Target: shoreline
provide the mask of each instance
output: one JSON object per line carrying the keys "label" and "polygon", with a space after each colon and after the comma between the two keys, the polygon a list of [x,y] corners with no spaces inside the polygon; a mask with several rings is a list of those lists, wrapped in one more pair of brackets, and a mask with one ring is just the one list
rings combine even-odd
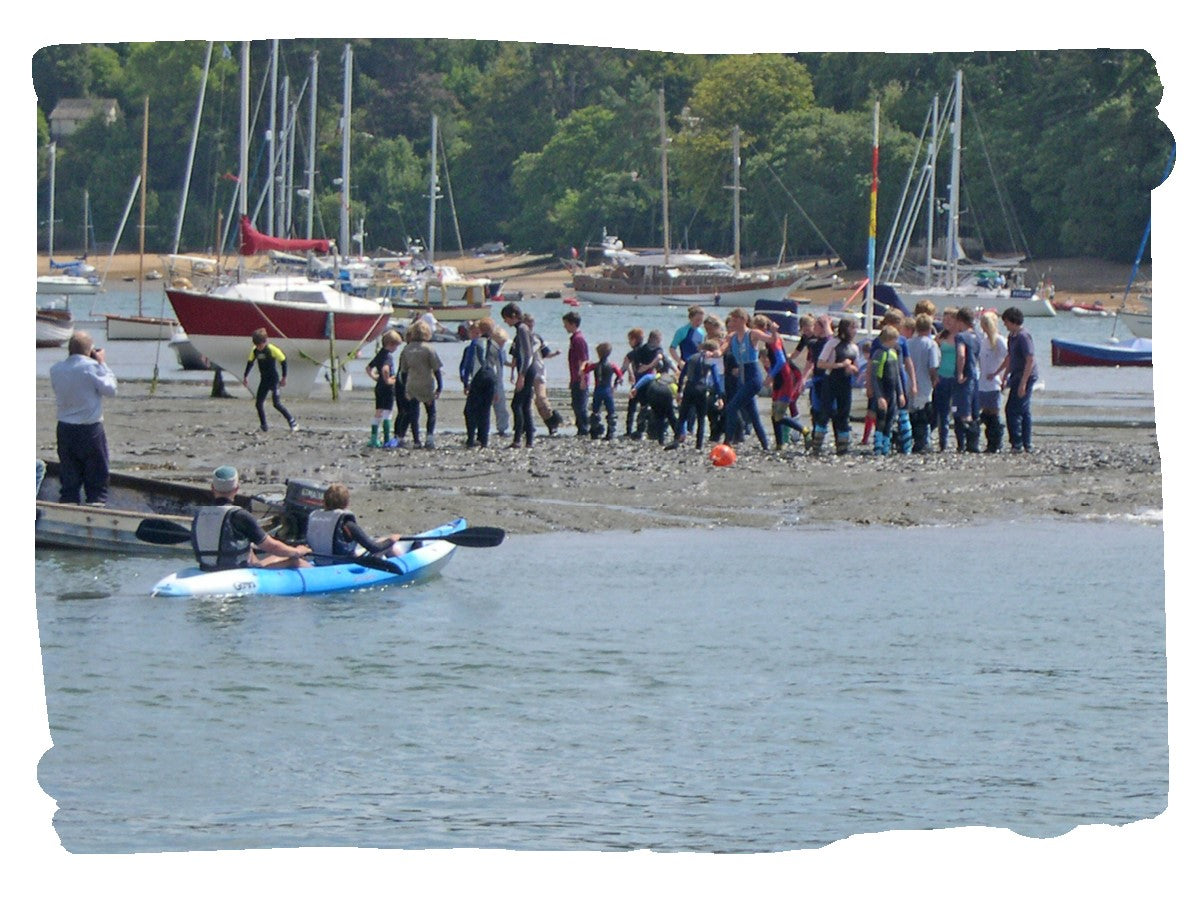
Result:
{"label": "shoreline", "polygon": [[[431,527],[461,515],[474,524],[498,525],[515,534],[681,527],[781,528],[835,524],[918,526],[1057,516],[1082,517],[1162,515],[1162,472],[1154,408],[1108,409],[1097,419],[1095,409],[1061,404],[1049,390],[1034,397],[1034,455],[938,454],[877,459],[861,446],[861,407],[854,427],[855,443],[850,456],[811,458],[792,444],[779,453],[739,448],[739,462],[730,468],[715,468],[693,444],[669,453],[647,441],[596,441],[575,437],[572,423],[550,439],[539,418],[534,450],[513,450],[493,432],[491,447],[478,451],[464,448],[463,397],[454,373],[448,373],[446,391],[438,402],[437,450],[375,450],[365,447],[374,408],[370,390],[352,390],[336,402],[284,392],[284,402],[300,421],[302,431],[291,436],[274,410],[267,410],[272,431],[259,434],[252,400],[233,376],[225,379],[233,399],[210,398],[210,380],[161,382],[151,397],[148,382],[122,381],[119,396],[104,401],[112,470],[206,486],[214,467],[234,464],[242,474],[245,493],[283,494],[287,478],[347,484],[363,525],[380,532]],[[449,258],[463,273],[505,278],[508,291],[537,295],[563,288],[566,272],[527,256]],[[1112,294],[1068,294],[1067,283],[1090,288],[1116,285],[1117,306],[1129,273],[1120,266],[1076,259],[1069,277],[1064,264],[1054,269],[1059,298],[1107,302]],[[54,398],[47,379],[36,378],[35,438],[40,458],[56,459]],[[847,295],[846,284],[812,292],[814,305]],[[570,418],[566,387],[549,387],[553,406]],[[110,279],[131,262],[136,274],[138,256],[114,256]],[[624,421],[624,397],[618,397],[618,420]],[[768,402],[759,406],[768,423]]]}
{"label": "shoreline", "polygon": [[[1044,274],[1055,284],[1055,301],[1085,305],[1098,303],[1113,311],[1120,307],[1129,276],[1130,266],[1087,257],[1031,261],[1027,263],[1029,284],[1034,286]],[[545,262],[546,257],[515,253],[497,256],[447,256],[438,258],[438,264],[452,265],[466,276],[484,275],[504,280],[507,290],[541,296],[550,291],[560,291],[566,296],[571,292],[564,284],[569,275],[557,262]],[[101,274],[107,270],[107,281],[135,283],[139,270],[139,256],[135,253],[117,253],[109,261],[108,257],[94,256],[89,260]],[[862,273],[850,271],[843,274],[843,282],[840,286],[799,291],[805,297],[811,297],[814,305],[828,306],[830,302],[849,296],[857,279],[862,277]],[[144,272],[155,270],[165,274],[165,265],[161,255],[147,253],[144,260]],[[48,256],[37,254],[37,275],[50,274]],[[1147,263],[1141,267],[1139,283],[1151,281],[1152,265]],[[1127,299],[1132,307],[1141,308],[1136,288]],[[163,284],[160,279],[142,281],[151,286]],[[59,259],[73,258],[66,254]]]}
{"label": "shoreline", "polygon": [[[352,505],[365,527],[378,532],[423,529],[462,516],[473,524],[497,526],[515,534],[727,527],[774,529],[839,524],[915,527],[1040,518],[1162,517],[1163,495],[1157,428],[1144,410],[1107,410],[1108,418],[1080,418],[1079,410],[1055,405],[1051,395],[1034,404],[1034,454],[960,454],[953,452],[878,458],[858,443],[862,426],[856,423],[853,450],[846,456],[808,456],[797,444],[764,453],[753,440],[739,448],[737,464],[717,469],[693,443],[669,452],[649,440],[603,442],[575,436],[571,423],[550,438],[539,420],[533,449],[512,449],[494,434],[486,449],[465,449],[461,391],[447,391],[438,402],[437,449],[373,449],[366,447],[374,401],[370,391],[352,391],[338,400],[283,395],[302,430],[292,435],[274,410],[268,410],[269,432],[259,433],[252,400],[236,382],[227,384],[233,399],[211,399],[208,383],[161,382],[152,396],[145,381],[124,382],[117,397],[105,399],[105,420],[112,470],[206,486],[214,468],[231,463],[241,472],[244,494],[283,495],[286,479],[345,483],[352,491]],[[54,400],[47,378],[37,379],[36,451],[42,459],[56,459]],[[566,390],[549,390],[554,408],[567,410]]]}

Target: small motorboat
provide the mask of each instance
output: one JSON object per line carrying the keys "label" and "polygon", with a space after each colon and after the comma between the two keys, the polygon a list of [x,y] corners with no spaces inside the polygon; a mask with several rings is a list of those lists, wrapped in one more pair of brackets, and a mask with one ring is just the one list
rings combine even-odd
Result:
{"label": "small motorboat", "polygon": [[1055,338],[1051,340],[1051,363],[1056,366],[1082,366],[1105,367],[1133,366],[1152,367],[1152,341],[1147,338],[1135,338],[1120,342],[1100,344],[1074,341]]}

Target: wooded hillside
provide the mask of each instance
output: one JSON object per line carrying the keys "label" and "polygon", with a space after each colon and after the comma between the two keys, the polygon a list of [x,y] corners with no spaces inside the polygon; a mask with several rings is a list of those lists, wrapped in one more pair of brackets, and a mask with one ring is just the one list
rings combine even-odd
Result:
{"label": "wooded hillside", "polygon": [[[351,139],[351,231],[364,222],[364,249],[404,249],[409,239],[427,239],[431,115],[440,125],[437,249],[446,252],[501,240],[513,248],[563,254],[599,240],[604,229],[632,245],[662,245],[659,92],[664,98],[669,145],[671,243],[721,253],[732,251],[732,129],[741,134],[742,252],[747,261],[832,253],[860,266],[866,249],[872,106],[881,102],[879,240],[891,225],[933,97],[946,98],[958,68],[965,81],[962,233],[990,252],[1022,251],[1037,257],[1085,255],[1131,260],[1149,215],[1149,193],[1160,181],[1173,137],[1155,112],[1163,91],[1154,62],[1146,52],[1109,50],[956,54],[825,54],[706,56],[560,45],[429,39],[353,40]],[[36,52],[31,65],[38,102],[39,247],[45,247],[51,112],[62,98],[116,98],[122,113],[111,126],[94,119],[57,143],[55,248],[58,256],[83,249],[85,189],[90,203],[89,249],[108,251],[140,167],[143,97],[150,108],[146,248],[165,253],[173,242],[206,49],[199,41],[51,46]],[[280,40],[276,129],[294,106],[295,139],[281,135],[277,143],[293,156],[290,233],[305,236],[308,147],[316,142],[314,236],[338,237],[344,41]],[[219,223],[231,213],[238,169],[239,43],[214,44],[181,243],[182,250],[212,250]],[[260,200],[266,180],[271,42],[251,47],[250,208],[260,229],[271,228]],[[308,127],[313,54],[318,60],[316,134]],[[137,249],[136,211],[124,233],[121,250]],[[286,209],[282,179],[277,176],[276,210]],[[939,194],[944,201],[948,176],[939,169]]]}

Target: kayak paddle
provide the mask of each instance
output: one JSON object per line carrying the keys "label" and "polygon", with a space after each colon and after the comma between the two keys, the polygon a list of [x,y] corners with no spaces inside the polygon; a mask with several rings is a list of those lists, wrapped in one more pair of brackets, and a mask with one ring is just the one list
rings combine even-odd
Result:
{"label": "kayak paddle", "polygon": [[[429,542],[435,540],[445,541],[457,546],[475,548],[487,548],[498,546],[506,536],[504,529],[494,527],[480,526],[468,527],[456,532],[436,537],[426,535],[402,536],[398,541],[420,541]],[[191,532],[189,528],[171,520],[158,518],[148,518],[141,521],[136,531],[136,537],[144,542],[162,545],[185,543],[191,539]],[[344,561],[356,561],[362,557],[326,557],[340,559]]]}

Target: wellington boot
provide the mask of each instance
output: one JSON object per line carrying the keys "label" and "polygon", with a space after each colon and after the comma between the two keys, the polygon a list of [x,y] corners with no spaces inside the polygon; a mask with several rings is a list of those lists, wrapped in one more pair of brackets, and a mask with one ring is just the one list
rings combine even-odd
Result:
{"label": "wellington boot", "polygon": [[966,423],[966,448],[969,453],[980,453],[980,423],[977,419]]}
{"label": "wellington boot", "polygon": [[835,432],[835,455],[846,455],[850,450],[851,442],[851,431]]}
{"label": "wellington boot", "polygon": [[903,454],[912,454],[914,446],[914,437],[912,423],[908,410],[902,409],[898,413],[898,445],[899,451]]}
{"label": "wellington boot", "polygon": [[371,436],[367,446],[373,448],[379,448],[383,445],[380,439],[379,432],[379,426],[377,423],[371,425]]}
{"label": "wellington boot", "polygon": [[827,431],[826,427],[819,426],[814,426],[811,434],[810,447],[811,454],[815,456],[820,456]]}
{"label": "wellington boot", "polygon": [[382,440],[384,444],[387,444],[391,436],[391,423],[390,419],[383,419],[382,424]]}

